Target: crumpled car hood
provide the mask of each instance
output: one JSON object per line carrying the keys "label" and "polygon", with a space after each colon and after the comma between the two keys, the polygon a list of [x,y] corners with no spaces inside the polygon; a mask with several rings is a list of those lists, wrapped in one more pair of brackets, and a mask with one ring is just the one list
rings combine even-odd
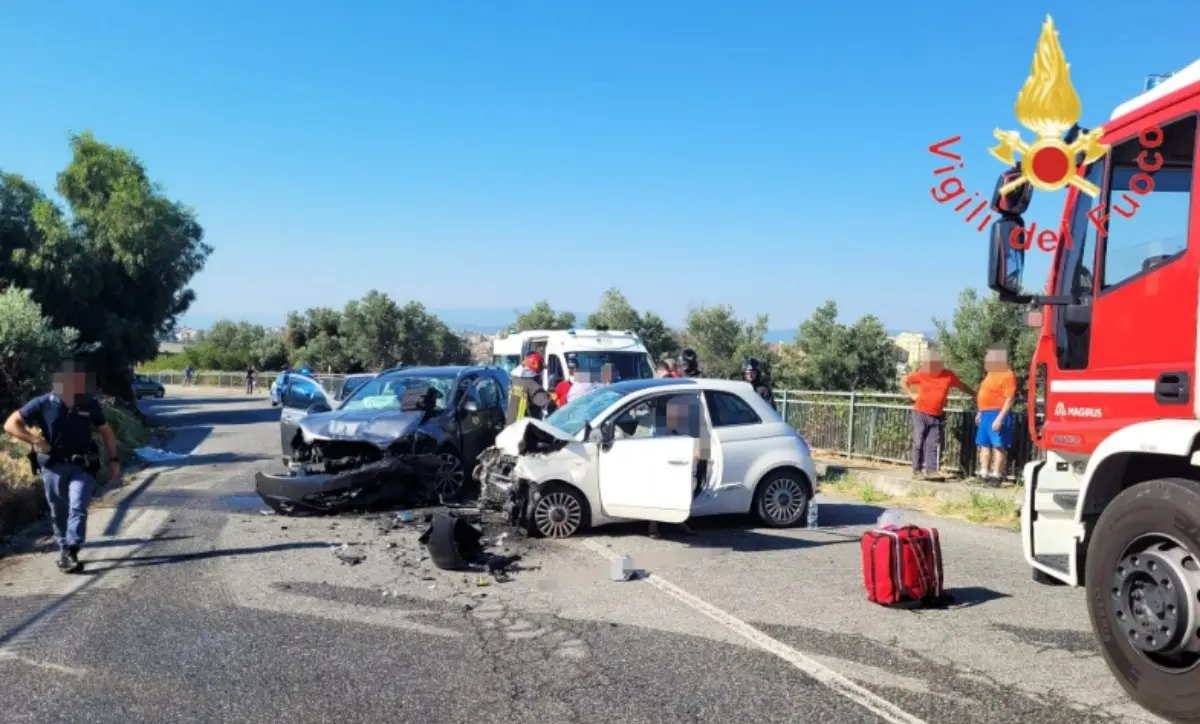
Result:
{"label": "crumpled car hood", "polygon": [[531,448],[535,447],[539,442],[552,449],[558,449],[573,441],[573,437],[541,420],[533,418],[523,418],[510,425],[498,434],[495,441],[495,446],[507,454],[516,455],[532,452]]}
{"label": "crumpled car hood", "polygon": [[419,411],[377,410],[341,410],[309,415],[300,420],[299,427],[305,442],[310,443],[314,440],[332,440],[361,441],[385,448],[415,431],[425,416]]}

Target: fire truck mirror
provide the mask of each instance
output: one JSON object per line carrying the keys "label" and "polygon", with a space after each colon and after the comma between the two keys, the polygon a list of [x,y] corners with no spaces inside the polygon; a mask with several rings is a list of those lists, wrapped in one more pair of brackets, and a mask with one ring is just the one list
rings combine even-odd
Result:
{"label": "fire truck mirror", "polygon": [[[1011,217],[1007,216],[993,223],[989,237],[989,253],[988,286],[1002,297],[1020,295],[1025,257],[1025,244],[1019,242],[1024,235],[1023,222],[1019,216]],[[1013,243],[1010,239],[1015,236],[1019,243]]]}

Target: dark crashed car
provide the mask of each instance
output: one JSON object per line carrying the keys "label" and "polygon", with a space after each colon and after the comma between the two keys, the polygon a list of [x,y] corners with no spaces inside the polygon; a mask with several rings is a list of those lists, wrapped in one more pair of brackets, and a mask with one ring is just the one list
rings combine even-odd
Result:
{"label": "dark crashed car", "polygon": [[383,372],[358,388],[333,411],[325,400],[316,400],[302,417],[281,418],[281,435],[288,472],[279,474],[258,472],[255,490],[272,509],[285,514],[315,514],[393,505],[445,502],[459,496],[480,452],[492,446],[498,432],[504,429],[508,376],[496,367],[411,367]]}

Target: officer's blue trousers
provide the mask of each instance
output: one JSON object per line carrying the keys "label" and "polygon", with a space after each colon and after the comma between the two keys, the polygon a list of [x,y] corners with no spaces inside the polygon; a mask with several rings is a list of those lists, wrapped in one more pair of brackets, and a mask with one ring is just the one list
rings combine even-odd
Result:
{"label": "officer's blue trousers", "polygon": [[86,537],[87,509],[95,484],[93,476],[77,466],[66,464],[59,464],[43,470],[42,475],[47,500],[49,505],[55,539],[60,549],[82,546]]}

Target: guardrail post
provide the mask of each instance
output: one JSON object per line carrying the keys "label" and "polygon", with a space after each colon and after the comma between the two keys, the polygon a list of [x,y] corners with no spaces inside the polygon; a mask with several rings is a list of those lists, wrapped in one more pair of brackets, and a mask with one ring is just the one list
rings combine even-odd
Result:
{"label": "guardrail post", "polygon": [[785,422],[791,422],[789,414],[789,391],[786,389],[783,390],[782,409],[782,415]]}
{"label": "guardrail post", "polygon": [[847,455],[853,455],[854,451],[855,412],[857,392],[851,391],[849,399],[849,403],[848,426],[846,442],[846,451]]}

